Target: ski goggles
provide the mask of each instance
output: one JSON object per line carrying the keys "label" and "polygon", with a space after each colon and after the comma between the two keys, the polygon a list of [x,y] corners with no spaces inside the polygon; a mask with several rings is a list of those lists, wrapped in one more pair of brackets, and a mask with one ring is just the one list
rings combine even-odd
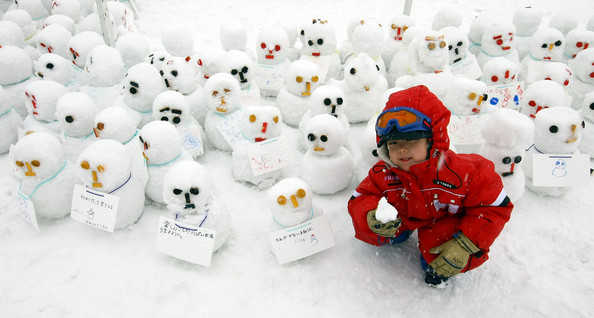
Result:
{"label": "ski goggles", "polygon": [[414,109],[406,107],[396,107],[384,111],[379,115],[376,124],[376,132],[379,137],[384,136],[395,129],[399,132],[403,133],[417,131],[422,131],[431,132],[431,119],[424,114]]}

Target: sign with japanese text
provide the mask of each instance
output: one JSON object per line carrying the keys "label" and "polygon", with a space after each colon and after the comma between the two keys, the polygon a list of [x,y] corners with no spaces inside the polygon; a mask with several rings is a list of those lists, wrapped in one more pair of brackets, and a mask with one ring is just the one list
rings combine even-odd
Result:
{"label": "sign with japanese text", "polygon": [[216,234],[215,230],[200,227],[193,225],[183,223],[164,217],[160,217],[157,235],[156,248],[160,252],[179,259],[204,266],[210,266]]}
{"label": "sign with japanese text", "polygon": [[520,102],[524,92],[524,82],[520,81],[502,85],[494,86],[488,86],[487,89],[488,101],[487,99],[487,104],[501,108],[508,108],[518,110],[520,106]]}
{"label": "sign with japanese text", "polygon": [[20,213],[25,219],[29,223],[37,230],[39,231],[39,227],[37,221],[33,202],[31,200],[28,196],[24,194],[20,191],[18,191],[16,196],[15,196],[18,208]]}
{"label": "sign with japanese text", "polygon": [[71,211],[71,217],[76,220],[87,225],[104,231],[113,232],[116,218],[119,201],[119,197],[112,195],[87,188],[81,185],[75,185],[73,195]]}
{"label": "sign with japanese text", "polygon": [[217,128],[227,142],[232,148],[237,141],[245,139],[244,138],[241,131],[240,125],[240,121],[242,117],[243,109],[239,109],[226,116],[224,120],[217,125]]}
{"label": "sign with japanese text", "polygon": [[250,143],[247,148],[248,155],[254,176],[255,176],[280,169],[288,165],[292,161],[291,159],[290,148],[285,137],[279,136],[279,137],[272,139],[254,143]]}

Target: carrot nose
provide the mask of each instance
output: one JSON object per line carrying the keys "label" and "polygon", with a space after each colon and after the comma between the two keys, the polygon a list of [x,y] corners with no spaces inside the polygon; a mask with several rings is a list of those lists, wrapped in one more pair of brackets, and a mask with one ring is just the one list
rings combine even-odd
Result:
{"label": "carrot nose", "polygon": [[510,172],[514,172],[515,163],[512,163],[511,166]]}
{"label": "carrot nose", "polygon": [[478,98],[477,102],[477,106],[480,106],[483,100],[483,97],[479,95]]}
{"label": "carrot nose", "polygon": [[27,169],[29,171],[25,172],[26,177],[27,176],[36,176],[36,173],[33,171],[31,166],[30,163],[26,162],[25,165],[26,163]]}
{"label": "carrot nose", "polygon": [[294,207],[297,208],[299,205],[297,200],[295,196],[296,195],[292,195],[291,197],[291,201],[292,201]]}
{"label": "carrot nose", "polygon": [[96,171],[92,171],[93,181],[97,182],[98,181],[97,177],[97,173]]}
{"label": "carrot nose", "polygon": [[264,133],[265,133],[267,128],[267,124],[266,122],[262,124],[262,128],[261,132]]}
{"label": "carrot nose", "polygon": [[505,75],[506,80],[508,77],[509,79],[509,70],[506,70]]}
{"label": "carrot nose", "polygon": [[550,44],[548,49],[549,51],[553,49],[552,48],[554,47],[554,44]]}

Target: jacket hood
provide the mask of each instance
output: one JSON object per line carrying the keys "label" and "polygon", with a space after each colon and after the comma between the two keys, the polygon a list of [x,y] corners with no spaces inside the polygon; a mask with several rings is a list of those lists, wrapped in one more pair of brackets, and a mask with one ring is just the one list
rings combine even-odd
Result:
{"label": "jacket hood", "polygon": [[[431,120],[430,126],[432,133],[431,144],[431,152],[435,149],[442,151],[448,150],[450,141],[447,129],[450,119],[451,113],[435,95],[425,86],[421,85],[396,92],[390,95],[385,107],[382,111],[397,107],[406,107],[414,109],[428,116]],[[386,144],[385,143],[377,149],[378,156],[388,164],[392,165],[388,155]],[[377,133],[377,122],[376,124],[376,141],[378,144],[381,138]]]}

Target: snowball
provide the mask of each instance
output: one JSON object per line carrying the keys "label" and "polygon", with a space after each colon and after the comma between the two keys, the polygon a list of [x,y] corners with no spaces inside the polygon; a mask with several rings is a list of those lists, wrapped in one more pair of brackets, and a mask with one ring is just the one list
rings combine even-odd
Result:
{"label": "snowball", "polygon": [[377,220],[384,224],[396,220],[398,216],[398,212],[395,207],[388,203],[386,198],[382,197],[379,202],[377,208],[375,216]]}

